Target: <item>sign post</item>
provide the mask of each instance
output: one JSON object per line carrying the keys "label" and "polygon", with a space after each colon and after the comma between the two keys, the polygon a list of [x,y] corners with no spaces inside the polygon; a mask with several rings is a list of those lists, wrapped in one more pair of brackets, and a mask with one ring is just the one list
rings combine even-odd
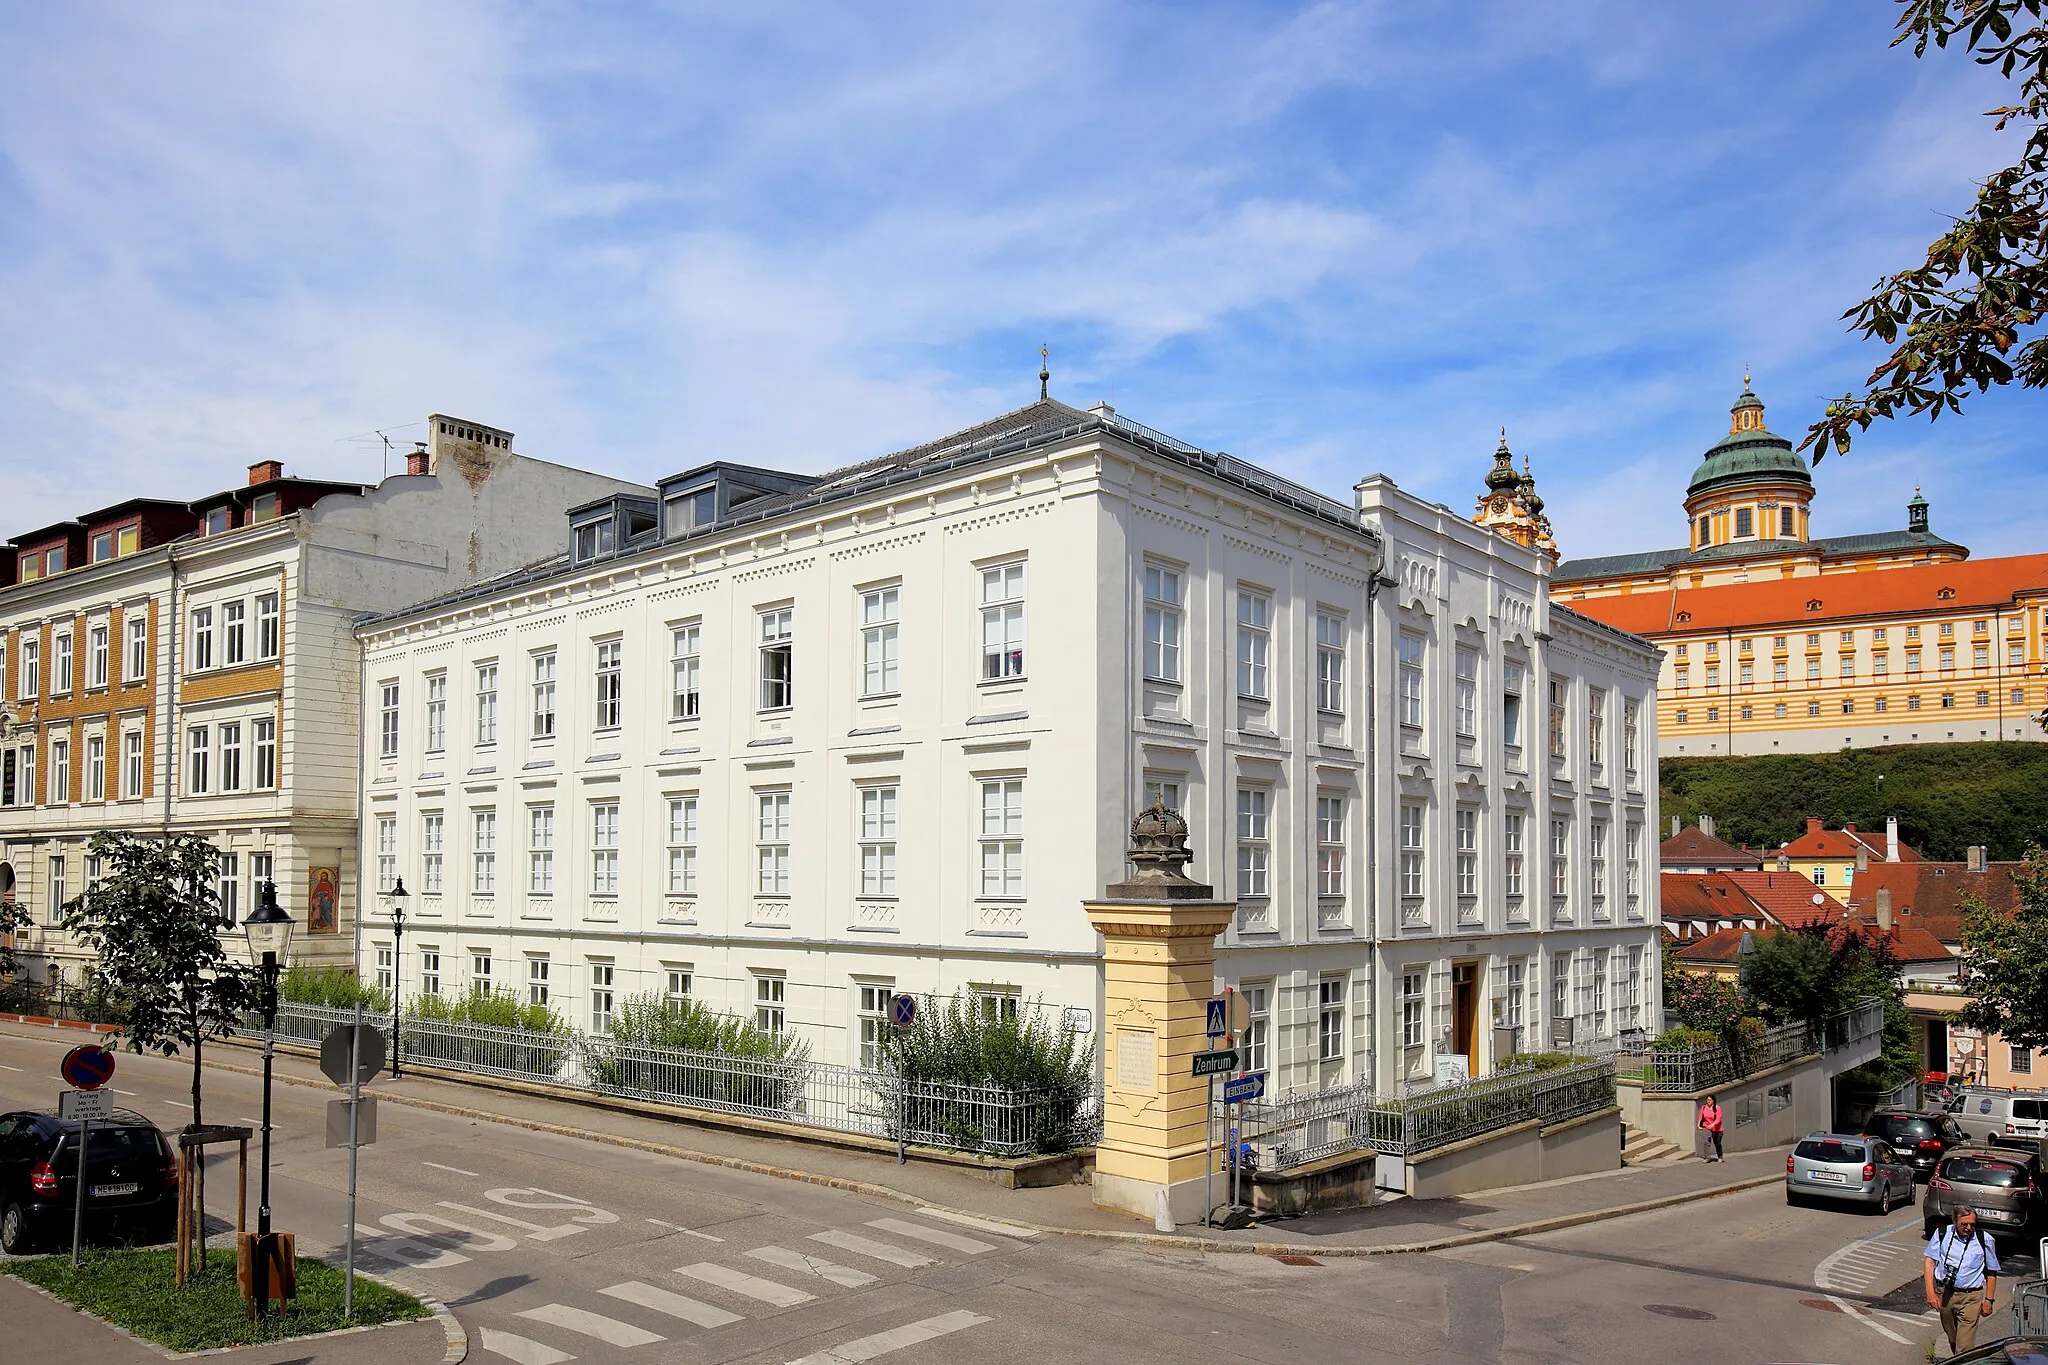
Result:
{"label": "sign post", "polygon": [[[895,1058],[898,1083],[898,1165],[907,1165],[907,1131],[909,1106],[908,1085],[900,1047]],[[891,998],[889,1011],[890,1020],[896,1031],[899,1043],[914,1025],[917,1011],[916,998],[906,993],[900,993]]]}
{"label": "sign post", "polygon": [[360,1000],[356,1009],[358,1023],[334,1026],[321,1043],[321,1069],[333,1083],[348,1088],[347,1109],[348,1178],[344,1278],[344,1321],[352,1319],[356,1236],[360,1112],[363,1101],[362,1084],[381,1072],[387,1051],[382,1032],[361,1022]]}
{"label": "sign post", "polygon": [[73,1089],[60,1096],[60,1116],[77,1119],[79,1126],[79,1144],[74,1199],[74,1224],[71,1260],[74,1270],[79,1266],[84,1204],[87,1197],[87,1154],[91,1124],[95,1118],[105,1120],[111,1117],[111,1097],[98,1090],[111,1079],[116,1068],[113,1053],[94,1045],[82,1045],[68,1051],[60,1064],[60,1075]]}
{"label": "sign post", "polygon": [[[1205,1194],[1203,1223],[1211,1225],[1214,1205],[1211,1183],[1215,1161],[1215,1072],[1203,1072],[1199,1055],[1196,1060],[1194,1075],[1207,1075],[1207,1091],[1205,1107],[1205,1141],[1206,1149],[1204,1190]],[[1227,998],[1213,997],[1205,1002],[1205,1033],[1212,1050],[1218,1040],[1226,1034]]]}

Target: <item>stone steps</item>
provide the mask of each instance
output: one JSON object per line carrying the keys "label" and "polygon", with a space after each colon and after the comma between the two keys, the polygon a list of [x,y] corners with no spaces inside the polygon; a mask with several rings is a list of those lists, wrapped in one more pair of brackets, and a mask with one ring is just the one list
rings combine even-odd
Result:
{"label": "stone steps", "polygon": [[1645,1130],[1624,1123],[1624,1146],[1622,1154],[1624,1163],[1630,1166],[1641,1166],[1691,1159],[1691,1154],[1684,1151],[1676,1145]]}

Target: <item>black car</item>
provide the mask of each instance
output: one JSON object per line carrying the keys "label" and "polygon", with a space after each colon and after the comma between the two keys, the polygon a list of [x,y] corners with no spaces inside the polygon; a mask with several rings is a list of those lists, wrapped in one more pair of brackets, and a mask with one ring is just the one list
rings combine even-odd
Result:
{"label": "black car", "polygon": [[[131,1111],[115,1110],[111,1119],[92,1123],[85,1151],[85,1228],[91,1236],[115,1235],[143,1242],[162,1242],[174,1235],[178,1168],[170,1144],[150,1120]],[[39,1112],[19,1111],[0,1114],[0,1251],[19,1255],[69,1238],[73,1224],[78,1177],[79,1123]]]}
{"label": "black car", "polygon": [[1944,1153],[1952,1147],[1965,1145],[1970,1139],[1948,1114],[1900,1109],[1875,1111],[1862,1127],[1862,1134],[1882,1138],[1898,1156],[1911,1164],[1920,1180],[1926,1180]]}

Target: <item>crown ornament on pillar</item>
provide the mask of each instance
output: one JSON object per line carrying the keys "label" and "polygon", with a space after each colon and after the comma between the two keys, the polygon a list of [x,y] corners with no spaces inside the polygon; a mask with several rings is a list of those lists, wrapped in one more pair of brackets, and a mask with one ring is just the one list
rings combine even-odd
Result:
{"label": "crown ornament on pillar", "polygon": [[1184,871],[1193,858],[1188,842],[1189,826],[1182,815],[1157,801],[1132,820],[1127,858],[1135,870],[1130,878],[1106,888],[1110,898],[1136,900],[1207,900],[1213,897],[1212,887],[1187,878]]}

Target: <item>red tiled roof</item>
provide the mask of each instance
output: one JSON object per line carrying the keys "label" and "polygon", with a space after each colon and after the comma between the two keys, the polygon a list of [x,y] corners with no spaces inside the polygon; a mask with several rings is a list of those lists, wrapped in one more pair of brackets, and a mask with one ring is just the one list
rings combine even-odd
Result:
{"label": "red tiled roof", "polygon": [[1736,871],[1717,874],[1734,885],[1774,919],[1787,927],[1795,928],[1814,923],[1839,923],[1848,913],[1848,908],[1800,874],[1792,872]]}
{"label": "red tiled roof", "polygon": [[[1873,924],[1853,920],[1836,927],[1830,937],[1838,940],[1844,931],[1854,932],[1867,941],[1889,936],[1895,960],[1905,964],[1950,960],[1954,955],[1934,936],[1919,928],[1896,926],[1887,935]],[[1679,960],[1700,965],[1734,963],[1746,938],[1767,936],[1782,931],[1776,928],[1754,930],[1737,927],[1720,930],[1684,945],[1674,953]]]}
{"label": "red tiled roof", "polygon": [[1967,863],[1923,861],[1873,864],[1854,878],[1850,906],[1860,917],[1875,918],[1876,892],[1881,888],[1889,889],[1895,923],[1924,930],[1943,943],[1957,943],[1961,940],[1962,898],[1971,893],[1995,909],[2010,911],[2018,905],[2018,892],[2012,876],[2023,863],[1988,863],[1982,872],[1969,872]]}
{"label": "red tiled roof", "polygon": [[1922,927],[1895,924],[1890,931],[1882,931],[1872,922],[1853,920],[1848,925],[1869,940],[1889,937],[1893,955],[1898,962],[1906,964],[1950,960],[1955,956],[1937,937]]}
{"label": "red tiled roof", "polygon": [[1754,869],[1762,867],[1763,854],[1732,845],[1691,826],[1682,829],[1677,835],[1663,841],[1659,847],[1660,862],[1666,865],[1677,864],[1683,866],[1725,866]]}
{"label": "red tiled roof", "polygon": [[1658,590],[1570,601],[1570,608],[1627,632],[1657,636],[1688,632],[1786,625],[1799,627],[1848,618],[1962,612],[2008,604],[2021,591],[2048,589],[2048,553],[1899,567],[1862,572],[1817,575],[1677,590]]}
{"label": "red tiled roof", "polygon": [[1724,965],[1734,963],[1738,958],[1743,942],[1753,935],[1766,935],[1777,931],[1770,929],[1756,930],[1738,927],[1719,930],[1689,943],[1677,950],[1674,955],[1680,961],[1701,965]]}
{"label": "red tiled roof", "polygon": [[[1842,830],[1829,830],[1821,827],[1818,818],[1808,817],[1806,832],[1784,846],[1780,851],[1793,858],[1855,858],[1859,849],[1867,850],[1871,863],[1886,861],[1888,850],[1886,836],[1876,836],[1847,824]],[[1918,861],[1921,856],[1902,841],[1898,844],[1900,861]]]}

